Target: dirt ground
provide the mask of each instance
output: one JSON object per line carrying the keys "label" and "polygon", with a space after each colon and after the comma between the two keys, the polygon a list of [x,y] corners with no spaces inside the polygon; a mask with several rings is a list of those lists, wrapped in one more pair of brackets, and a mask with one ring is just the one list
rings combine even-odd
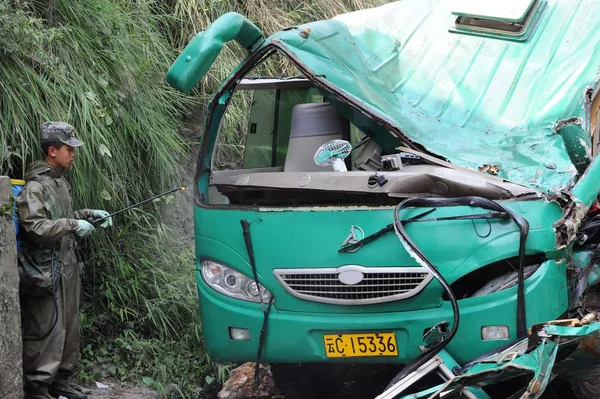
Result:
{"label": "dirt ground", "polygon": [[[347,382],[342,390],[335,398],[354,399],[364,399],[373,398],[382,392],[387,384],[387,375],[380,370],[373,370],[373,372],[364,374],[362,379],[355,375],[352,381]],[[143,387],[104,381],[108,388],[103,389],[93,386],[85,386],[92,392],[87,394],[89,399],[160,399],[160,395],[156,391]],[[541,398],[543,399],[575,399],[575,396],[566,382],[560,381],[554,381]],[[207,398],[216,399],[216,394],[210,395]],[[277,398],[282,398],[282,396],[277,396]]]}
{"label": "dirt ground", "polygon": [[145,387],[137,387],[129,385],[106,382],[107,388],[103,389],[89,386],[85,387],[91,391],[88,395],[88,399],[159,399],[160,397],[158,393]]}

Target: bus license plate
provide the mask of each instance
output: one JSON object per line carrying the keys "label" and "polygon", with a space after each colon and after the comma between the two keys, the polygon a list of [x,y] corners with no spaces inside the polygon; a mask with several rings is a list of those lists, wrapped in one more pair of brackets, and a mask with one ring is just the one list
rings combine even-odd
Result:
{"label": "bus license plate", "polygon": [[350,357],[383,356],[398,356],[397,344],[396,343],[395,333],[360,333],[356,334],[330,334],[324,335],[324,339],[326,354],[328,358]]}

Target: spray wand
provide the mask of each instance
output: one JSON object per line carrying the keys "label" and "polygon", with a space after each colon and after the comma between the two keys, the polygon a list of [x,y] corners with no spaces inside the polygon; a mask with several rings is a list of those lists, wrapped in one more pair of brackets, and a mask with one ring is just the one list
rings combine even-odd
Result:
{"label": "spray wand", "polygon": [[107,216],[101,218],[89,220],[90,223],[95,226],[96,225],[111,217],[121,213],[137,207],[151,201],[155,199],[169,194],[174,192],[179,191],[185,192],[185,186],[180,186],[182,187],[177,187],[172,189],[156,195],[147,199],[110,214]]}

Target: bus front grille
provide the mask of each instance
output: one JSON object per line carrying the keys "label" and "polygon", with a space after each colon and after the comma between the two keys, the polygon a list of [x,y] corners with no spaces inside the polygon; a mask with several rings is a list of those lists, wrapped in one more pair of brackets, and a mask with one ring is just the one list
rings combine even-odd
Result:
{"label": "bus front grille", "polygon": [[349,305],[358,305],[382,303],[405,299],[416,295],[428,284],[432,277],[426,269],[419,267],[366,267],[355,265],[349,265],[337,268],[275,269],[274,274],[287,292],[296,297],[310,301],[334,304]]}

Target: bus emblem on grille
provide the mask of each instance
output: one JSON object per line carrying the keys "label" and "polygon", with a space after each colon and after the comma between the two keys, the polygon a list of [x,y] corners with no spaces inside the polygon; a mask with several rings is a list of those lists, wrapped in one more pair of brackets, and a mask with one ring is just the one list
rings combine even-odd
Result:
{"label": "bus emblem on grille", "polygon": [[[363,230],[359,227],[355,225],[352,225],[349,234],[342,244],[342,247],[346,247],[346,246],[355,244],[364,239],[365,235]],[[346,252],[356,252],[360,249],[362,245],[352,249],[347,249]]]}
{"label": "bus emblem on grille", "polygon": [[338,278],[340,282],[346,285],[354,285],[358,284],[363,280],[364,276],[364,275],[361,271],[355,270],[343,270],[338,274]]}

